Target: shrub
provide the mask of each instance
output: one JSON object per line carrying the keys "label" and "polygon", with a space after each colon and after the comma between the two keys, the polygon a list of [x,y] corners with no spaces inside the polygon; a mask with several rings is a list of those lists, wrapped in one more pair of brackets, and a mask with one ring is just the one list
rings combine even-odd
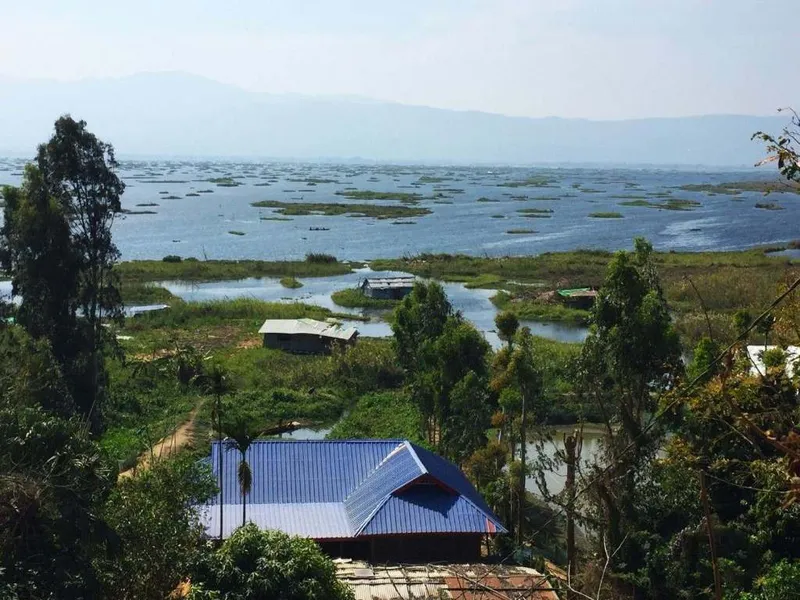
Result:
{"label": "shrub", "polygon": [[306,262],[318,264],[330,264],[337,263],[338,259],[334,256],[329,254],[321,253],[308,253],[305,258]]}
{"label": "shrub", "polygon": [[254,524],[250,523],[240,528],[215,552],[208,555],[198,564],[193,578],[189,600],[235,600],[249,598],[270,598],[276,600],[348,600],[353,599],[353,594],[346,585],[337,579],[335,566],[314,541],[298,537],[291,537],[279,531],[262,531]]}
{"label": "shrub", "polygon": [[163,257],[162,261],[164,262],[171,263],[179,263],[183,260],[180,256],[174,255],[168,255]]}

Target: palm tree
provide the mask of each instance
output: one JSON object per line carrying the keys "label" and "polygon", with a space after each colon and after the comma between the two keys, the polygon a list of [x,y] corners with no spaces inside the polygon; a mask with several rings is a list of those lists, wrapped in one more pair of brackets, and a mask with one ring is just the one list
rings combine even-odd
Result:
{"label": "palm tree", "polygon": [[222,401],[224,396],[230,391],[231,387],[226,369],[216,362],[203,377],[203,382],[204,386],[214,397],[214,406],[212,410],[212,426],[217,430],[218,452],[218,464],[220,499],[219,498],[220,510],[220,531],[219,536],[221,541],[223,538],[223,510],[224,506],[223,499],[223,448],[222,439],[223,433],[222,416],[223,410]]}
{"label": "palm tree", "polygon": [[246,453],[253,441],[259,437],[260,431],[255,428],[255,421],[252,416],[245,413],[237,413],[224,426],[224,431],[228,438],[227,443],[230,447],[237,449],[241,455],[241,459],[237,471],[239,485],[242,498],[242,525],[246,525],[246,497],[251,491],[253,478],[251,469],[246,459]]}

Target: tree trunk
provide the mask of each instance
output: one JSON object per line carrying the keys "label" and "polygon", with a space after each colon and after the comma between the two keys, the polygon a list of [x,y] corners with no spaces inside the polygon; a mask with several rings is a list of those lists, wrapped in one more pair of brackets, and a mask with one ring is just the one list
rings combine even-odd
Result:
{"label": "tree trunk", "polygon": [[519,435],[521,444],[520,449],[520,454],[521,466],[519,478],[519,485],[517,515],[518,525],[517,532],[518,544],[522,546],[523,540],[523,532],[525,493],[526,461],[527,421],[526,407],[527,393],[523,390],[522,396],[521,417],[521,423]]}

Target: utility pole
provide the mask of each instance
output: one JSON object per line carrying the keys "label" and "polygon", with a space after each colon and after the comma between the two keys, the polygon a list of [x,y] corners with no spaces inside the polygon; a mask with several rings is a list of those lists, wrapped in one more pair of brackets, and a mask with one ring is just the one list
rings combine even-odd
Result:
{"label": "utility pole", "polygon": [[[565,489],[567,497],[566,506],[566,523],[567,567],[570,580],[576,574],[575,532],[574,513],[576,496],[575,481],[576,466],[580,458],[582,442],[582,437],[579,431],[575,430],[572,434],[564,436],[564,443],[566,459],[566,478]],[[569,600],[575,597],[570,590],[567,596]]]}
{"label": "utility pole", "polygon": [[699,478],[701,489],[701,500],[705,516],[707,532],[709,540],[715,591],[714,600],[722,600],[722,590],[721,579],[719,571],[716,546],[711,517],[711,513],[704,470],[699,470]]}

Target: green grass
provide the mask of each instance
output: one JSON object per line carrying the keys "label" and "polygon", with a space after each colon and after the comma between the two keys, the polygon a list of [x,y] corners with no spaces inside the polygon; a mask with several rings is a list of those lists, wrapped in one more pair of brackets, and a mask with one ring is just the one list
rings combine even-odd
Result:
{"label": "green grass", "polygon": [[621,213],[617,212],[594,212],[587,215],[591,218],[608,219],[620,219],[625,217]]}
{"label": "green grass", "polygon": [[155,260],[132,261],[120,263],[115,267],[115,271],[120,277],[123,284],[174,280],[179,281],[210,281],[233,280],[251,277],[281,277],[286,276],[309,277],[321,277],[346,274],[352,272],[352,264],[343,262],[275,261],[243,260],[239,261],[229,260],[216,260],[204,261],[184,259],[178,263]]}
{"label": "green grass", "polygon": [[398,201],[402,203],[413,204],[417,203],[422,199],[422,195],[417,193],[399,192],[384,192],[372,190],[341,190],[334,193],[349,199],[360,200],[387,200]]}
{"label": "green grass", "polygon": [[288,276],[289,277],[284,277],[280,279],[280,284],[284,287],[290,289],[294,289],[301,288],[303,285],[299,280],[294,277]]}
{"label": "green grass", "polygon": [[521,229],[510,229],[505,232],[508,234],[516,235],[527,234],[532,234],[537,233],[535,230],[531,229],[525,229],[519,228]]}
{"label": "green grass", "polygon": [[252,206],[262,208],[275,208],[277,214],[291,216],[306,216],[310,215],[325,216],[339,216],[344,215],[355,217],[386,219],[393,219],[423,216],[432,213],[428,208],[394,205],[342,204],[338,203],[306,203],[302,202],[294,203],[267,200],[251,203]]}
{"label": "green grass", "polygon": [[165,288],[154,285],[135,282],[131,283],[124,283],[120,288],[123,303],[128,306],[137,305],[155,304],[170,303],[177,298]]}
{"label": "green grass", "polygon": [[366,296],[360,289],[354,288],[349,288],[337,291],[332,293],[331,298],[336,305],[349,308],[393,308],[399,304],[399,300],[383,299],[377,299]]}
{"label": "green grass", "polygon": [[423,433],[421,427],[423,420],[418,408],[403,392],[393,391],[367,394],[361,397],[349,413],[333,427],[327,439],[406,439],[415,443],[425,445]]}
{"label": "green grass", "polygon": [[491,298],[492,303],[500,309],[513,311],[520,320],[551,322],[566,322],[578,325],[584,325],[588,323],[589,311],[568,308],[560,304],[554,303],[539,303],[535,301],[522,298],[515,298],[507,292],[501,291]]}

